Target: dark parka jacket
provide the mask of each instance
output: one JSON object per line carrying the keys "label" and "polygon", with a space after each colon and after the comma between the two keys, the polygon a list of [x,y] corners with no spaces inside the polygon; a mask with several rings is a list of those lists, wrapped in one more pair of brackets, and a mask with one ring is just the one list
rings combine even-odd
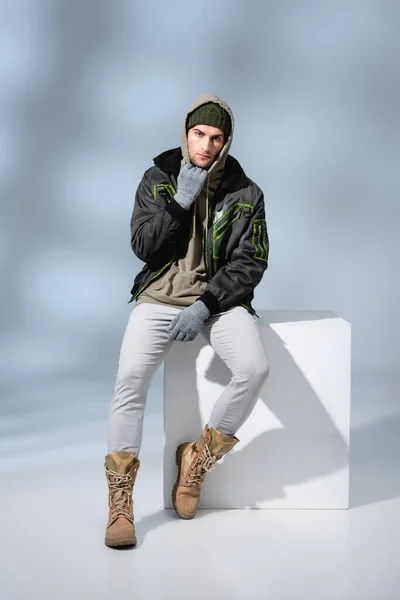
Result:
{"label": "dark parka jacket", "polygon": [[[258,316],[251,304],[255,287],[259,284],[268,265],[269,245],[263,191],[245,173],[237,160],[228,153],[225,163],[223,177],[209,206],[209,213],[203,247],[208,283],[206,290],[198,299],[205,303],[212,315],[227,310],[236,305],[242,305],[252,314]],[[182,158],[182,151],[180,147],[167,151],[154,158],[154,165],[145,172],[136,192],[131,224],[131,246],[134,253],[145,265],[135,278],[131,292],[132,296],[128,303],[133,301],[176,260],[185,255],[189,240],[193,210],[186,210],[174,200]]]}

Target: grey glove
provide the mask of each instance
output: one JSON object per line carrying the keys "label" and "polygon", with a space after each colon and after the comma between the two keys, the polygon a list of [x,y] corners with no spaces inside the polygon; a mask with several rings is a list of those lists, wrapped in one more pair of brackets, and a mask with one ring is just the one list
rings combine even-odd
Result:
{"label": "grey glove", "polygon": [[202,327],[205,321],[210,315],[210,311],[202,301],[196,300],[193,304],[181,311],[171,322],[167,330],[170,334],[168,341],[176,340],[179,341],[193,341]]}
{"label": "grey glove", "polygon": [[174,197],[179,204],[188,210],[196,198],[200,193],[207,177],[208,171],[195,166],[190,163],[186,163],[185,159],[182,159],[181,164],[180,172],[178,176],[177,183],[178,190]]}

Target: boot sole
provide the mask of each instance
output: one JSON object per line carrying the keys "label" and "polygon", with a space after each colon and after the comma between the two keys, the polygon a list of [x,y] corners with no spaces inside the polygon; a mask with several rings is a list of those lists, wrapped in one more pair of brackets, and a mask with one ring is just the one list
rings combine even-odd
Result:
{"label": "boot sole", "polygon": [[179,512],[176,505],[176,495],[181,472],[181,456],[183,448],[187,443],[183,443],[178,445],[175,456],[176,460],[176,464],[179,468],[177,478],[172,491],[172,501],[174,509],[180,518],[187,520],[193,519],[195,515],[187,516]]}
{"label": "boot sole", "polygon": [[109,547],[115,548],[120,547],[128,547],[135,546],[137,542],[136,538],[134,541],[126,539],[127,540],[119,540],[116,542],[112,542],[105,540],[105,544]]}

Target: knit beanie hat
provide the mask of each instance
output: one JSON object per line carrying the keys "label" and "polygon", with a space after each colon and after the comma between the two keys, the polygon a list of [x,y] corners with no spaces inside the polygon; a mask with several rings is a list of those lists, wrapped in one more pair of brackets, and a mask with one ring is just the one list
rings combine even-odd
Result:
{"label": "knit beanie hat", "polygon": [[225,138],[229,137],[231,129],[231,120],[229,115],[223,107],[216,103],[212,102],[208,102],[203,104],[193,111],[189,116],[186,125],[186,133],[191,128],[199,124],[207,125],[219,128],[224,132]]}

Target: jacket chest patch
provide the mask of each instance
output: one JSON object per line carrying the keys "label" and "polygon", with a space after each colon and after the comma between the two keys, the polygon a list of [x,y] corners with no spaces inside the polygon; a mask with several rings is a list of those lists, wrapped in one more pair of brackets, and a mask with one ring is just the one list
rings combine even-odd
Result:
{"label": "jacket chest patch", "polygon": [[226,209],[226,207],[223,207],[221,210],[217,211],[215,211],[214,215],[213,224],[215,224],[223,215]]}

